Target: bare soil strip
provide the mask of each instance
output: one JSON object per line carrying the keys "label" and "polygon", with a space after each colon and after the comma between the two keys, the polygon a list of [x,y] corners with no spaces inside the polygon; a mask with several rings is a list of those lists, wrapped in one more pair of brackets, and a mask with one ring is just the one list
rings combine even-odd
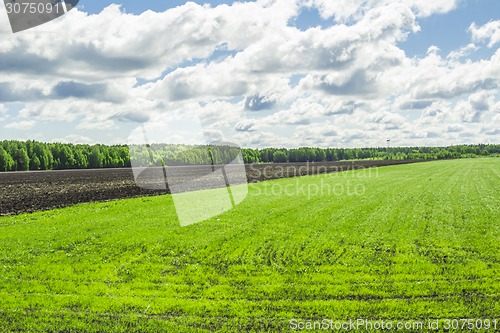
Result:
{"label": "bare soil strip", "polygon": [[[85,202],[104,201],[141,196],[165,194],[169,191],[161,190],[145,190],[136,185],[131,168],[113,169],[75,170],[51,171],[13,172],[6,172],[0,173],[0,215],[12,215],[64,207]],[[260,164],[246,165],[247,178],[249,182],[255,182],[279,178],[285,178],[317,174],[345,171],[356,169],[422,162],[422,160],[405,160],[401,161],[364,161],[344,162],[310,163]],[[181,172],[176,173],[185,175],[185,181],[194,180],[205,174],[207,167],[191,166],[184,166]]]}

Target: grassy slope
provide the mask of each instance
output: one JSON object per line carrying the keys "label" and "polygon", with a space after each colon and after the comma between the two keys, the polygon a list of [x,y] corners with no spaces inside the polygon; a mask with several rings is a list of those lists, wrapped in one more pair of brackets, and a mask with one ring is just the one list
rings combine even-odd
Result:
{"label": "grassy slope", "polygon": [[[0,327],[11,330],[62,331],[159,331],[189,332],[221,330],[234,331],[251,330],[288,331],[290,318],[320,319],[370,318],[374,319],[467,318],[500,317],[500,158],[435,162],[382,168],[370,177],[363,172],[284,179],[252,185],[247,199],[234,210],[202,223],[183,228],[179,227],[170,196],[132,199],[106,203],[84,204],[64,209],[0,219]],[[294,184],[301,186],[323,183],[366,187],[363,195],[328,195],[308,197],[300,192],[291,196],[276,196],[263,194],[265,186]]]}

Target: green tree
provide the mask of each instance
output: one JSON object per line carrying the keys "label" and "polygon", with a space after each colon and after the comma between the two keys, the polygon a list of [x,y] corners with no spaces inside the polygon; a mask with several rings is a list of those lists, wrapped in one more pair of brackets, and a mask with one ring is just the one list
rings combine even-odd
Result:
{"label": "green tree", "polygon": [[40,170],[41,164],[40,160],[37,155],[33,155],[33,156],[30,160],[30,164],[29,169],[32,170]]}
{"label": "green tree", "polygon": [[16,171],[28,171],[29,169],[30,164],[30,160],[26,150],[26,148],[22,147],[16,151],[15,159],[17,162],[17,167]]}
{"label": "green tree", "polygon": [[273,155],[272,161],[275,163],[286,163],[287,161],[287,154],[283,151],[279,150],[274,152]]}
{"label": "green tree", "polygon": [[89,167],[92,168],[100,168],[104,166],[104,155],[102,154],[99,146],[94,146],[91,151],[89,158]]}
{"label": "green tree", "polygon": [[1,146],[0,147],[0,171],[13,171],[14,169],[15,164],[13,159],[7,151]]}

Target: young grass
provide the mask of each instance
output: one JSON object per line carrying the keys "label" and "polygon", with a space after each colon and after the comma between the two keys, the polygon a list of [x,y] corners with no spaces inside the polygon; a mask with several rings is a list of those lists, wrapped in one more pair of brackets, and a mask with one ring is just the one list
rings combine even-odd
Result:
{"label": "young grass", "polygon": [[233,210],[201,223],[180,228],[171,196],[139,198],[102,203],[85,204],[58,210],[0,218],[0,327],[6,331],[78,332],[131,332],[290,331],[290,320],[345,320],[361,318],[373,320],[408,320],[462,318],[500,319],[500,158],[432,162],[342,173],[277,180],[250,185],[248,198]]}

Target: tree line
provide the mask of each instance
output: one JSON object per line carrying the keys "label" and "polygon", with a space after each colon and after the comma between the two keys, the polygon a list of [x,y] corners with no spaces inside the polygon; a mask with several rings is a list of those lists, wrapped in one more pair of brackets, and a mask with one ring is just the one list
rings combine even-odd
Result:
{"label": "tree line", "polygon": [[104,168],[108,168],[125,167],[130,166],[129,152],[127,146],[84,145],[84,144],[45,143],[34,141],[0,141],[0,171],[52,170],[75,169]]}
{"label": "tree line", "polygon": [[[131,167],[131,154],[135,165],[182,165],[227,163],[239,155],[239,150],[226,146],[198,146],[155,144],[146,146],[106,145],[67,144],[63,143],[45,143],[34,141],[18,141],[6,140],[0,142],[0,171],[52,170]],[[432,159],[453,159],[485,156],[500,155],[500,145],[463,145],[444,147],[410,147],[348,148],[314,148],[308,147],[289,149],[281,148],[249,149],[245,148],[241,150],[244,163],[248,164],[255,163],[317,162],[372,159],[379,160]]]}
{"label": "tree line", "polygon": [[428,160],[437,159],[452,159],[467,158],[496,155],[500,154],[500,145],[493,145],[480,144],[476,145],[462,145],[443,147],[402,147],[354,148],[307,148],[285,149],[267,148],[259,150],[255,149],[243,150],[243,155],[246,163],[275,163],[298,162],[313,162],[334,161],[357,160],[375,159],[376,160],[409,160],[424,159]]}

